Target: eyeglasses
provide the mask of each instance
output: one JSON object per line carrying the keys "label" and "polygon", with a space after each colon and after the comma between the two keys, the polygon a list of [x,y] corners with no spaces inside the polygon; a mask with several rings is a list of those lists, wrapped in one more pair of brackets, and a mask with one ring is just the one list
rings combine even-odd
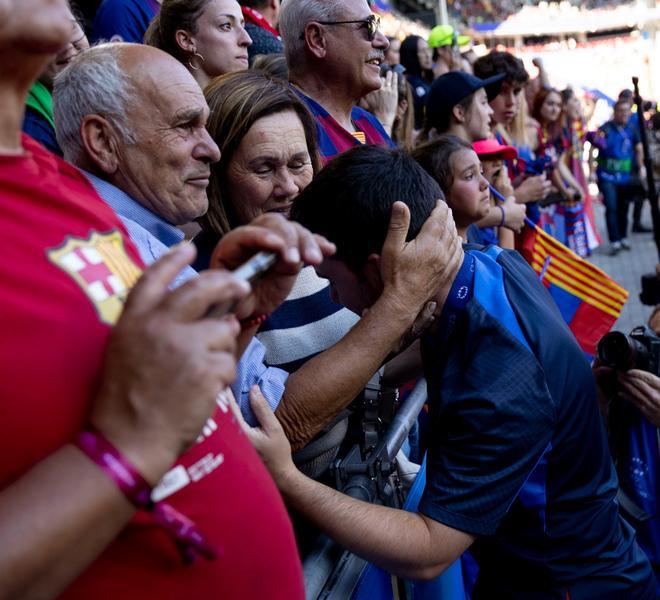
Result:
{"label": "eyeglasses", "polygon": [[[354,20],[338,21],[326,22],[318,21],[319,24],[326,25],[360,24],[361,28],[365,28],[367,31],[367,37],[369,41],[373,41],[378,31],[379,31],[381,22],[379,17],[373,14],[365,19],[359,20]],[[300,37],[301,40],[304,39],[304,32]]]}

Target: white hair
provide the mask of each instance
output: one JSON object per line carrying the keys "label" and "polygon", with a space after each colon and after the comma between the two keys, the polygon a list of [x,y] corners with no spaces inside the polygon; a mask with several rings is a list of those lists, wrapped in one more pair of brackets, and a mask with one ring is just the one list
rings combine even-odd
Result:
{"label": "white hair", "polygon": [[123,44],[100,44],[81,53],[54,79],[53,106],[57,140],[67,160],[76,163],[84,156],[84,149],[80,135],[80,127],[84,116],[95,114],[103,117],[113,126],[125,143],[135,143],[136,139],[128,123],[127,110],[135,96],[133,86],[128,75],[123,72],[118,63],[118,56]]}
{"label": "white hair", "polygon": [[313,21],[331,21],[340,19],[347,0],[284,0],[281,9],[278,22],[280,32],[284,45],[284,50],[289,68],[294,68],[304,63],[305,50],[306,46],[305,41],[300,39],[307,24]]}

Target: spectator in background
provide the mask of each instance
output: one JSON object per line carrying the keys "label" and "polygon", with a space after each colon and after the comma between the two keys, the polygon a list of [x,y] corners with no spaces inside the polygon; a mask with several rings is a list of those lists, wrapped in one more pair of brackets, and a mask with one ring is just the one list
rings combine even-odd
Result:
{"label": "spectator in background", "polygon": [[660,188],[660,112],[655,112],[651,118],[651,128],[649,134],[649,144],[652,156],[654,175],[656,183],[656,187]]}
{"label": "spectator in background", "polygon": [[257,55],[279,54],[283,53],[283,45],[277,27],[280,8],[280,0],[240,0],[241,8],[245,21],[245,28],[252,41],[248,49],[249,59],[252,64]]}
{"label": "spectator in background", "polygon": [[497,74],[488,79],[483,80],[466,73],[455,71],[439,76],[433,83],[427,98],[424,126],[421,136],[422,140],[432,139],[439,134],[448,134],[455,135],[471,143],[491,136],[490,122],[493,111],[489,104],[499,94],[504,74]]}
{"label": "spectator in background", "polygon": [[[473,142],[473,148],[481,162],[484,176],[492,187],[499,193],[500,197],[493,198],[495,205],[502,213],[502,222],[506,221],[507,213],[515,207],[520,207],[524,209],[525,205],[516,204],[513,188],[504,161],[513,161],[518,157],[515,147],[502,145],[494,137],[489,139]],[[497,230],[497,244],[503,248],[515,249],[515,237],[513,228],[499,226]],[[500,203],[503,196],[504,202]]]}
{"label": "spectator in background", "polygon": [[400,54],[401,64],[405,67],[407,80],[413,90],[414,103],[415,129],[421,130],[424,122],[424,108],[433,78],[432,64],[432,53],[425,39],[415,35],[405,37],[401,45]]}
{"label": "spectator in background", "polygon": [[63,70],[79,53],[89,48],[89,43],[79,22],[70,11],[71,33],[67,43],[46,67],[38,79],[32,86],[28,94],[23,124],[23,132],[29,135],[44,146],[48,150],[61,157],[62,151],[56,139],[53,111],[53,101],[52,97],[53,81],[57,74]]}
{"label": "spectator in background", "polygon": [[160,9],[161,0],[103,0],[97,10],[93,23],[92,42],[107,41],[115,42],[120,41],[136,43],[142,43],[146,31],[150,23]]}
{"label": "spectator in background", "polygon": [[296,92],[315,116],[321,157],[324,161],[359,144],[379,144],[393,146],[392,142],[382,125],[372,114],[356,106],[362,97],[382,86],[380,67],[389,42],[380,30],[380,19],[372,13],[366,0],[336,0],[332,3],[321,0],[286,0],[280,14],[280,29],[284,43],[291,81]]}
{"label": "spectator in background", "polygon": [[541,208],[541,217],[537,224],[558,240],[581,256],[586,256],[588,252],[583,200],[584,189],[575,178],[567,165],[570,152],[570,141],[566,134],[561,92],[552,88],[541,88],[534,99],[532,114],[539,124],[537,131],[535,150],[538,157],[546,160],[545,172],[553,186],[553,191],[545,200],[546,205]]}
{"label": "spectator in background", "polygon": [[[493,113],[488,101],[498,96],[504,75],[498,74],[486,80],[482,80],[467,73],[456,71],[452,71],[441,76],[433,82],[427,101],[425,127],[421,137],[428,137],[432,140],[439,134],[450,134],[458,137],[470,144],[490,137],[490,118]],[[497,237],[491,228],[505,226],[517,231],[522,227],[525,211],[524,205],[518,205],[514,202],[508,202],[503,206],[493,206],[479,219],[470,222],[474,224],[470,229],[471,241],[497,243]],[[430,145],[440,151],[445,147],[441,145]],[[441,188],[446,192],[441,181]],[[477,231],[482,227],[482,232]]]}
{"label": "spectator in background", "polygon": [[384,57],[385,63],[391,66],[395,66],[400,64],[400,56],[401,40],[395,37],[387,36],[389,46],[385,52]]}
{"label": "spectator in background", "polygon": [[428,44],[433,52],[433,69],[434,79],[439,77],[444,74],[449,72],[463,69],[463,64],[460,49],[469,45],[471,41],[470,37],[463,35],[459,35],[457,31],[450,25],[437,25],[431,31],[428,40]]}
{"label": "spectator in background", "polygon": [[[631,182],[629,187],[630,197],[633,204],[633,216],[632,233],[647,233],[653,230],[647,227],[641,223],[641,216],[643,205],[647,195],[645,188],[645,184],[642,180],[640,168],[643,164],[638,162],[636,155],[632,163]],[[629,120],[630,128],[635,128],[639,134],[639,116],[635,102],[633,90],[625,89],[619,93],[618,99],[623,100],[629,103],[631,107],[631,114]]]}
{"label": "spectator in background", "polygon": [[568,142],[568,149],[566,158],[568,167],[574,178],[581,188],[583,195],[584,216],[583,223],[585,228],[586,248],[573,248],[580,256],[588,256],[599,244],[599,239],[597,231],[595,216],[593,212],[592,201],[588,188],[583,162],[584,153],[584,145],[587,133],[586,120],[583,113],[582,103],[572,88],[561,91],[564,117],[564,135]]}
{"label": "spectator in background", "polygon": [[458,233],[466,242],[484,243],[480,240],[468,234],[470,227],[488,215],[491,209],[489,185],[482,172],[481,162],[474,151],[471,144],[454,135],[441,135],[432,141],[416,148],[411,155],[439,185],[452,212]]}
{"label": "spectator in background", "polygon": [[221,74],[248,69],[248,48],[252,41],[245,29],[245,24],[240,6],[236,0],[163,0],[160,12],[152,21],[145,35],[145,43],[165,51],[187,67],[202,89],[208,84],[211,79]]}
{"label": "spectator in background", "polygon": [[[492,51],[487,55],[479,58],[473,65],[475,77],[486,79],[500,73],[506,73],[498,96],[490,104],[493,110],[494,133],[500,143],[516,147],[519,156],[529,164],[533,159],[531,149],[513,139],[510,128],[514,120],[521,110],[521,103],[524,87],[529,78],[522,62],[511,54],[507,52]],[[527,174],[520,163],[516,164],[509,163],[508,166],[517,202],[525,204],[536,202],[544,198],[550,192],[551,184],[543,173]],[[527,214],[534,220],[539,217],[533,204]],[[521,123],[523,133],[525,124]]]}
{"label": "spectator in background", "polygon": [[611,254],[616,255],[623,249],[629,249],[630,245],[627,239],[629,205],[631,198],[631,185],[634,160],[640,166],[640,177],[644,172],[642,149],[638,128],[630,123],[631,105],[627,100],[619,100],[615,103],[613,119],[604,124],[595,135],[588,138],[598,150],[598,164],[597,171],[598,185],[602,195],[606,210],[606,220]]}

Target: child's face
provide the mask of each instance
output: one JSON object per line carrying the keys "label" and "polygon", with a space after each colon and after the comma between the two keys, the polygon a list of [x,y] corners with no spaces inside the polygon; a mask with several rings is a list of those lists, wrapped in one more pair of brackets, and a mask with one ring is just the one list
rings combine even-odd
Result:
{"label": "child's face", "polygon": [[453,181],[447,201],[452,210],[458,228],[464,228],[478,221],[487,215],[490,209],[490,193],[487,180],[482,174],[481,162],[473,150],[464,149],[454,153],[451,158]]}
{"label": "child's face", "polygon": [[484,176],[490,184],[494,185],[501,172],[504,167],[503,159],[499,158],[490,158],[488,159],[482,158],[481,161],[483,168],[483,174]]}
{"label": "child's face", "polygon": [[494,122],[503,125],[507,125],[513,120],[520,110],[520,98],[523,88],[522,84],[504,81],[502,85],[500,93],[490,104],[494,112],[492,117]]}
{"label": "child's face", "polygon": [[477,141],[485,139],[490,136],[490,123],[493,110],[488,102],[487,92],[483,88],[476,91],[469,111],[468,111],[465,125],[470,140]]}
{"label": "child's face", "polygon": [[540,116],[544,124],[554,123],[559,117],[561,113],[562,104],[561,97],[559,94],[552,92],[548,94],[540,108]]}

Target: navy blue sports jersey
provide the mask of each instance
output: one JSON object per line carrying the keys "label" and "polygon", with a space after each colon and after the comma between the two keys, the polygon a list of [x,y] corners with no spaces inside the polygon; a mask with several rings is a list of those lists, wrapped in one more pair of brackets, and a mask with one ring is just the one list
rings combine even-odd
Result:
{"label": "navy blue sports jersey", "polygon": [[597,403],[595,385],[590,367],[550,297],[531,269],[517,253],[490,246],[482,250],[467,247],[466,258],[441,315],[438,330],[422,339],[422,351],[429,390],[430,426],[428,444],[427,485],[418,510],[443,524],[478,537],[471,550],[481,567],[474,598],[654,599],[652,573],[649,563],[634,540],[634,533],[619,515],[615,500],[617,481]]}

